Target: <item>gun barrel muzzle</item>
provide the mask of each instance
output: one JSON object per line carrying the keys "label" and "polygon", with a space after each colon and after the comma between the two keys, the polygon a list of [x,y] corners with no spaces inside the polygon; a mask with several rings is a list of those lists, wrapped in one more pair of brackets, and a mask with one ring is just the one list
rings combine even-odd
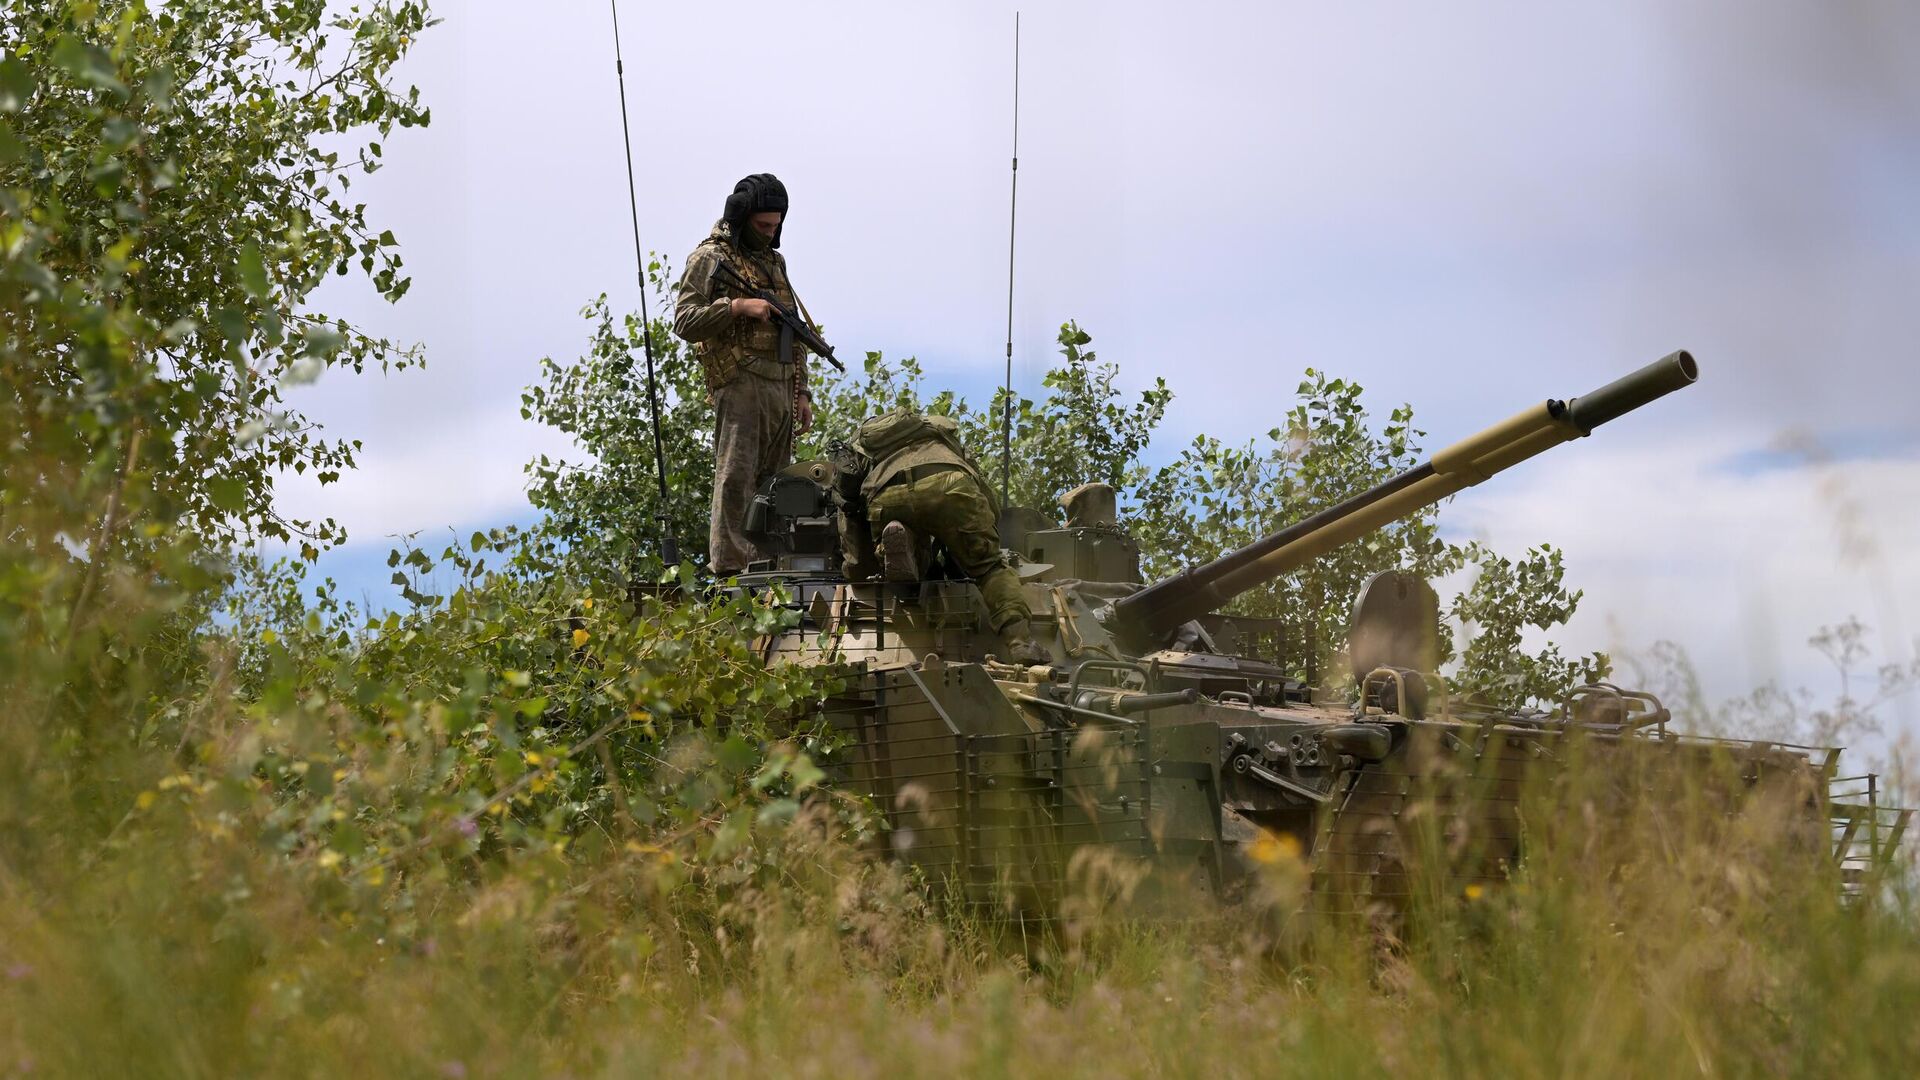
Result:
{"label": "gun barrel muzzle", "polygon": [[1568,417],[1583,433],[1590,434],[1593,429],[1669,393],[1692,384],[1698,377],[1698,367],[1690,353],[1682,349],[1568,403]]}

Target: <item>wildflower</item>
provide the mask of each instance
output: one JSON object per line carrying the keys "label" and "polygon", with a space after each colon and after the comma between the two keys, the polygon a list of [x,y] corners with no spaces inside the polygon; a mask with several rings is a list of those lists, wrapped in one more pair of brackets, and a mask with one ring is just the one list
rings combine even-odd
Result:
{"label": "wildflower", "polygon": [[325,869],[332,869],[342,862],[344,856],[337,850],[328,849],[320,854],[318,861],[320,866]]}
{"label": "wildflower", "polygon": [[157,796],[154,791],[142,791],[136,798],[136,809],[144,811],[150,808],[156,800]]}
{"label": "wildflower", "polygon": [[1463,889],[1466,899],[1470,900],[1477,900],[1481,899],[1485,891],[1483,886],[1478,883],[1470,883]]}
{"label": "wildflower", "polygon": [[628,841],[624,848],[631,853],[647,855],[662,865],[672,864],[677,861],[677,856],[672,850],[650,843],[644,843],[636,841]]}
{"label": "wildflower", "polygon": [[584,646],[590,637],[588,631],[583,628],[576,628],[573,632],[572,639],[574,647],[579,648]]}
{"label": "wildflower", "polygon": [[1285,861],[1295,861],[1301,857],[1302,851],[1299,840],[1290,834],[1263,832],[1261,836],[1249,846],[1248,853],[1256,861],[1265,865],[1273,865]]}

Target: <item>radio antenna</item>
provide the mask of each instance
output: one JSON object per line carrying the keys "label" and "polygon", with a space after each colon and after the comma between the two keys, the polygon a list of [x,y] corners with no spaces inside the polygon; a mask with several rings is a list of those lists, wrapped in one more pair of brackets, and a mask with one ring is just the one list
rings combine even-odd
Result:
{"label": "radio antenna", "polygon": [[1003,509],[1010,505],[1011,431],[1011,417],[1013,406],[1012,378],[1013,338],[1014,263],[1017,212],[1018,127],[1019,117],[1019,63],[1020,13],[1016,11],[1014,47],[1012,144],[1009,231],[1007,326],[1005,353],[1005,380],[1003,388],[1003,423],[1002,427],[1003,457],[1001,503]]}
{"label": "radio antenna", "polygon": [[651,342],[652,324],[648,313],[646,264],[639,234],[630,130],[618,25],[617,0],[609,0],[613,23],[615,49],[631,219],[642,320],[642,345],[645,358],[649,412],[654,444],[658,498],[655,517],[658,531],[657,537],[663,569],[670,569],[678,565],[680,560],[676,540],[672,534],[661,419],[655,372],[655,363]]}

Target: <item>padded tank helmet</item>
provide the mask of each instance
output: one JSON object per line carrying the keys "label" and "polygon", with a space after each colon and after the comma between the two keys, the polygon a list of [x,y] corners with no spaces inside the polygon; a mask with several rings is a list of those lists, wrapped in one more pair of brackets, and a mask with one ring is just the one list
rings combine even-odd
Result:
{"label": "padded tank helmet", "polygon": [[780,180],[770,172],[750,175],[738,181],[725,203],[723,219],[737,238],[750,228],[749,219],[754,214],[764,212],[780,212],[784,218],[772,237],[771,246],[778,249],[789,204],[787,190]]}

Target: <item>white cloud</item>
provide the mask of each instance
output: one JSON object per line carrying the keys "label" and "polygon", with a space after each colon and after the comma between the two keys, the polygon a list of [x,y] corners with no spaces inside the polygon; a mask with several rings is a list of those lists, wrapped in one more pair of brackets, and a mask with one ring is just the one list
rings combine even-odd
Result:
{"label": "white cloud", "polygon": [[[1565,550],[1570,582],[1587,590],[1579,615],[1554,638],[1572,650],[1641,651],[1659,639],[1681,642],[1696,660],[1710,699],[1737,696],[1771,679],[1823,693],[1838,690],[1830,666],[1805,643],[1818,628],[1856,615],[1875,630],[1873,643],[1880,661],[1910,660],[1920,625],[1920,488],[1920,456],[1739,472],[1727,463],[1758,447],[1729,439],[1692,438],[1644,446],[1620,445],[1605,427],[1593,435],[1465,492],[1442,513],[1447,525],[1511,555],[1544,540]],[[1898,717],[1911,726],[1918,702],[1905,702]]]}
{"label": "white cloud", "polygon": [[452,422],[423,424],[404,438],[372,438],[359,457],[359,466],[334,484],[321,486],[311,475],[282,474],[277,481],[277,502],[282,514],[297,519],[317,520],[331,517],[347,529],[352,547],[375,546],[385,551],[387,537],[457,525],[478,525],[524,519],[531,513],[524,492],[523,467],[539,453],[579,461],[585,457],[561,434],[520,421],[515,397],[513,409],[459,416]]}

